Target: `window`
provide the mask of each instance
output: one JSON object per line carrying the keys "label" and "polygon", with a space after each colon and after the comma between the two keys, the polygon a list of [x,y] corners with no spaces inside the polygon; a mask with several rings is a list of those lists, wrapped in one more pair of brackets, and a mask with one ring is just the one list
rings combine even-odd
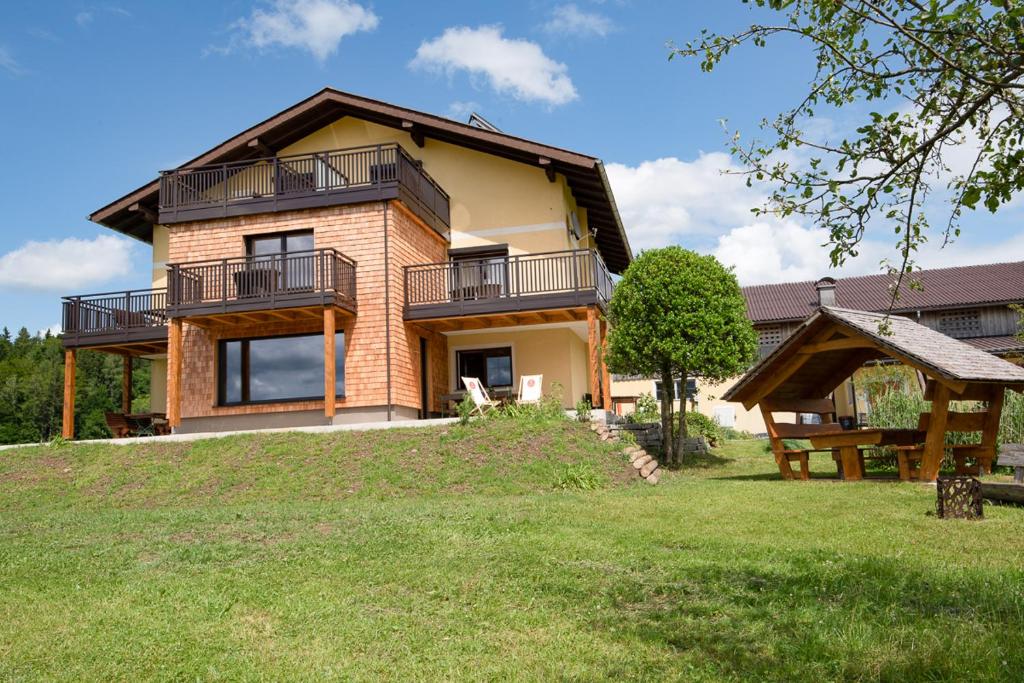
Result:
{"label": "window", "polygon": [[[324,354],[322,334],[221,341],[219,347],[219,376],[218,401],[222,405],[298,400],[313,400],[322,398],[324,393]],[[344,366],[345,349],[344,333],[339,332],[336,337],[336,396],[345,396]]]}
{"label": "window", "polygon": [[244,284],[249,284],[255,293],[262,293],[261,289],[247,280],[255,280],[256,285],[263,284],[259,278],[268,278],[277,290],[311,290],[316,279],[316,261],[314,251],[314,235],[312,231],[304,231],[248,237],[247,252],[259,264],[250,266]]}
{"label": "window", "polygon": [[449,258],[453,264],[451,288],[453,299],[459,300],[497,297],[505,294],[507,290],[508,245],[449,250]]}
{"label": "window", "polygon": [[457,351],[457,366],[460,377],[478,377],[486,388],[505,387],[512,386],[513,380],[512,355],[510,347],[461,351]]}
{"label": "window", "polygon": [[[697,391],[695,378],[689,378],[687,381],[686,396],[687,400],[692,400],[696,397]],[[654,380],[654,396],[660,401],[663,397],[662,382],[658,380]],[[681,386],[680,379],[675,379],[673,383],[673,400],[679,400]]]}

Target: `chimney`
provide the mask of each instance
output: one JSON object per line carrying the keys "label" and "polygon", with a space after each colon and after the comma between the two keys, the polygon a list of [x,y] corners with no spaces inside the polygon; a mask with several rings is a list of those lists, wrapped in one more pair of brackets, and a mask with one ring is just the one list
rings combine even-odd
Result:
{"label": "chimney", "polygon": [[836,280],[830,277],[825,277],[816,282],[815,287],[818,297],[818,305],[832,307],[836,306],[836,299],[835,295],[836,287]]}

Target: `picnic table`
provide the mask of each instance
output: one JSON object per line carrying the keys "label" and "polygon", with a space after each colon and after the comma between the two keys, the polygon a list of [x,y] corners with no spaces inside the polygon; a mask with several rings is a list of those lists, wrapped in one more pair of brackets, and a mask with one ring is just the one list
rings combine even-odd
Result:
{"label": "picnic table", "polygon": [[151,435],[165,435],[170,433],[165,413],[151,413],[138,413],[125,415],[125,419],[133,429],[132,430],[135,434],[140,436]]}
{"label": "picnic table", "polygon": [[925,432],[913,429],[901,429],[871,428],[843,430],[836,425],[837,429],[817,432],[807,435],[815,449],[833,449],[838,452],[844,479],[854,481],[864,479],[863,459],[861,451],[861,447],[892,446],[908,446],[923,442],[925,438]]}

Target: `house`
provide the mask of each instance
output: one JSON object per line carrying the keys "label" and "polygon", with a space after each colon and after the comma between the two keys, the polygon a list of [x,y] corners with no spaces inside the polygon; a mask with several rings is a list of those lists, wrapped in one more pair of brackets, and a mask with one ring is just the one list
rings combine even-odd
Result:
{"label": "house", "polygon": [[[1024,261],[926,270],[915,273],[912,279],[921,285],[920,289],[903,284],[893,312],[995,355],[1011,358],[1024,354],[1024,343],[1016,336],[1021,315],[1011,307],[1024,302]],[[748,314],[758,334],[760,357],[765,358],[822,305],[883,313],[890,308],[892,277],[883,274],[858,277],[782,283],[743,287]],[[757,434],[766,432],[764,422],[758,410],[748,411],[721,398],[734,382],[712,387],[698,381],[687,396],[695,395],[697,409],[722,424]],[[615,376],[611,392],[616,402],[628,401],[642,393],[656,394],[659,384],[650,379]],[[836,404],[844,413],[862,415],[866,406],[857,402],[857,375],[835,392]],[[680,398],[677,385],[674,398]]]}
{"label": "house", "polygon": [[464,376],[478,377],[490,390],[516,386],[520,374],[543,374],[546,392],[559,388],[566,408],[587,395],[599,406],[610,402],[609,381],[598,351],[607,331],[601,315],[612,292],[612,274],[622,272],[633,257],[600,159],[505,134],[479,117],[467,124],[326,88],[95,211],[89,219],[152,246],[152,287],[113,294],[68,296],[63,301],[63,341],[66,351],[64,435],[73,435],[75,351],[88,348],[124,356],[127,374],[134,357],[152,359],[152,408],[180,432],[417,419],[447,412]]}

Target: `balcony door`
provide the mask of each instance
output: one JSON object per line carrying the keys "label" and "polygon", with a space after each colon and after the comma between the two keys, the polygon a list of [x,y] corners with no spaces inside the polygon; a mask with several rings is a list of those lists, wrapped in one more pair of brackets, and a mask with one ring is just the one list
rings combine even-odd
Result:
{"label": "balcony door", "polygon": [[262,236],[254,236],[248,239],[248,253],[254,265],[252,270],[263,273],[273,280],[273,284],[280,291],[307,291],[312,290],[316,281],[316,262],[314,250],[314,235],[312,231],[303,231]]}
{"label": "balcony door", "polygon": [[467,300],[500,298],[508,295],[508,245],[495,245],[491,246],[449,250],[449,258],[452,264],[450,287],[452,300]]}

